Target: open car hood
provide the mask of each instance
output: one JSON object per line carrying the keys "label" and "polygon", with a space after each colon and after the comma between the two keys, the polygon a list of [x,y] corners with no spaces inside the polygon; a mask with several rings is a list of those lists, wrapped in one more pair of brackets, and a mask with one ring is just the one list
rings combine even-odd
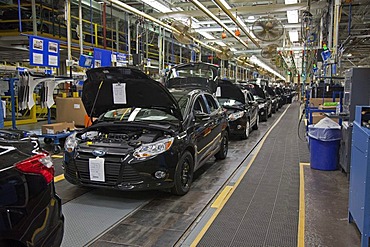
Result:
{"label": "open car hood", "polygon": [[218,91],[217,90],[216,97],[232,99],[236,100],[244,104],[246,103],[245,96],[241,89],[236,85],[229,81],[225,80],[221,80],[218,85],[219,89],[220,87],[220,92]]}
{"label": "open car hood", "polygon": [[166,83],[166,87],[169,88],[180,88],[185,89],[183,88],[190,89],[200,89],[211,93],[215,93],[217,88],[217,82],[210,80],[206,78],[192,77],[186,77],[180,78],[182,77],[176,77],[178,78],[173,78],[168,80]]}
{"label": "open car hood", "polygon": [[[180,120],[183,119],[180,109],[175,98],[170,93],[170,92],[159,83],[149,78],[142,77],[138,79],[135,79],[130,76],[126,76],[120,72],[120,68],[109,67],[105,69],[103,68],[92,69],[86,72],[88,78],[84,83],[82,96],[82,100],[88,115],[92,117],[98,117],[102,114],[110,110],[122,108],[138,107],[141,108],[154,108],[162,110],[174,116]],[[95,107],[94,104],[95,99],[96,100]]]}

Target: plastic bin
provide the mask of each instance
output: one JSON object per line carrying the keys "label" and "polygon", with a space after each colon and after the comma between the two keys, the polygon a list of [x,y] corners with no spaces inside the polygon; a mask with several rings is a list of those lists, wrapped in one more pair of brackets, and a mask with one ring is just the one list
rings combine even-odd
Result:
{"label": "plastic bin", "polygon": [[309,125],[309,130],[308,134],[309,138],[310,154],[310,164],[312,169],[331,171],[329,170],[335,170],[338,168],[339,154],[339,148],[341,136],[341,132],[340,127],[337,123],[328,118],[324,118],[319,122],[315,125]]}

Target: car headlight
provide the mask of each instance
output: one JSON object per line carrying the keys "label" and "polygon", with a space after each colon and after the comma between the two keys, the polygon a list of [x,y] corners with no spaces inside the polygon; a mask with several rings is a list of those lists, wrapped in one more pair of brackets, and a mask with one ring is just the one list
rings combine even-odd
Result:
{"label": "car headlight", "polygon": [[261,103],[263,104],[259,104],[259,109],[261,109],[265,107],[265,103]]}
{"label": "car headlight", "polygon": [[235,112],[229,115],[228,118],[230,121],[233,121],[240,118],[244,116],[245,112],[244,114],[244,111],[238,111],[240,112]]}
{"label": "car headlight", "polygon": [[78,145],[78,141],[76,137],[77,132],[75,132],[73,133],[67,137],[65,142],[64,147],[65,151],[69,152],[73,152],[77,146]]}
{"label": "car headlight", "polygon": [[145,144],[141,145],[140,147],[135,150],[134,154],[133,154],[135,158],[140,158],[138,159],[145,158],[146,158],[160,154],[168,150],[169,150],[173,143],[174,139],[173,137],[164,139],[161,140],[153,143]]}

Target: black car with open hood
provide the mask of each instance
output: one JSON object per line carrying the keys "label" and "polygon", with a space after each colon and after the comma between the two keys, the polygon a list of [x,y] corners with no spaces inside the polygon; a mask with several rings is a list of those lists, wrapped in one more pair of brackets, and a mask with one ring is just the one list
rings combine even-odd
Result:
{"label": "black car with open hood", "polygon": [[207,91],[211,93],[215,93],[218,83],[220,79],[220,67],[216,65],[202,62],[192,62],[178,65],[171,68],[166,79],[165,84],[167,88],[197,89],[201,89]]}
{"label": "black car with open hood", "polygon": [[96,118],[91,126],[68,137],[65,142],[64,171],[66,180],[74,184],[86,186],[118,189],[127,191],[170,188],[174,194],[183,195],[189,190],[193,176],[193,172],[206,162],[210,157],[214,156],[219,159],[226,159],[228,143],[228,124],[226,115],[211,94],[198,90],[168,89],[150,78],[137,78],[122,68],[113,68],[109,67],[89,70],[83,89],[83,103],[90,116]]}
{"label": "black car with open hood", "polygon": [[242,91],[242,89],[230,81],[226,80],[220,80],[216,92],[216,96],[219,102],[223,108],[227,111],[231,134],[238,135],[242,137],[242,139],[248,139],[251,129],[258,129],[259,120],[258,107],[258,103],[254,101],[249,99],[247,93]]}

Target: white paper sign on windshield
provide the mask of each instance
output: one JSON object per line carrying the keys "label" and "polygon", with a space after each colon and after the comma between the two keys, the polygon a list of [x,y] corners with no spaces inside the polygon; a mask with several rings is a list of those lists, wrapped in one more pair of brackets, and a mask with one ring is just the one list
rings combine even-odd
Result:
{"label": "white paper sign on windshield", "polygon": [[126,96],[126,84],[124,83],[116,83],[111,85],[113,85],[113,98],[114,104],[125,104],[127,103]]}

